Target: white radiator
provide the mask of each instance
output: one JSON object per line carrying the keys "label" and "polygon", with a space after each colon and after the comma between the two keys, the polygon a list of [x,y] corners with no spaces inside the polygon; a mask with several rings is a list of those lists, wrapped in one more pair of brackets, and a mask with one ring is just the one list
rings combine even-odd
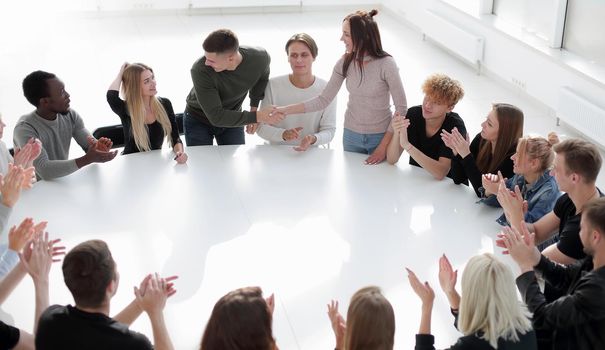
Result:
{"label": "white radiator", "polygon": [[576,92],[572,89],[568,87],[560,87],[559,94],[558,104],[556,112],[558,119],[562,120],[602,146],[605,146],[605,109]]}
{"label": "white radiator", "polygon": [[480,72],[484,54],[484,38],[473,33],[453,22],[435,11],[427,10],[427,21],[423,26],[423,35],[444,47],[458,56],[476,66],[479,74]]}

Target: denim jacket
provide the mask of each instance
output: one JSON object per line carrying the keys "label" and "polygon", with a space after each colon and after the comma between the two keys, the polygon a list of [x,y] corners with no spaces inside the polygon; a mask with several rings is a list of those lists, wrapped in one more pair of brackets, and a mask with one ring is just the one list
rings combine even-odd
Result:
{"label": "denim jacket", "polygon": [[[548,213],[553,210],[556,201],[560,194],[557,184],[554,177],[550,175],[550,170],[546,170],[534,184],[529,189],[527,183],[522,175],[515,175],[506,181],[506,187],[511,190],[514,190],[514,186],[517,185],[528,204],[528,210],[525,216],[525,222],[530,223],[535,222]],[[479,200],[488,206],[501,207],[495,195],[491,195],[486,198]],[[503,226],[509,225],[503,213],[496,221]]]}

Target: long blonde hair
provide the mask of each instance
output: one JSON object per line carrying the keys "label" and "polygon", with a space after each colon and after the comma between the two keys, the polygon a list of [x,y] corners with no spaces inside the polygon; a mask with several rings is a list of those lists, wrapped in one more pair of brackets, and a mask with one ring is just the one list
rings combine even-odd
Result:
{"label": "long blonde hair", "polygon": [[389,302],[381,293],[380,289],[374,286],[370,286],[361,289],[355,293],[351,299],[347,314],[347,323],[344,348],[348,350],[393,350],[395,327],[395,320],[393,308]]}
{"label": "long blonde hair", "polygon": [[482,332],[482,337],[496,350],[499,338],[511,341],[520,341],[519,334],[524,334],[532,330],[530,319],[531,315],[525,306],[518,300],[515,287],[515,282],[511,270],[503,263],[497,259],[492,254],[487,253],[475,256],[469,260],[463,273],[461,283],[462,289],[458,323],[459,330],[465,335],[469,335]]}
{"label": "long blonde hair", "polygon": [[[136,146],[141,151],[150,151],[150,143],[148,133],[148,128],[145,122],[145,108],[141,90],[141,75],[146,70],[153,72],[151,68],[141,63],[134,63],[127,66],[123,73],[122,80],[122,91],[125,98],[126,104],[131,120],[132,132]],[[151,96],[151,110],[162,127],[164,133],[164,137],[168,137],[169,143],[172,147],[172,139],[167,136],[171,135],[172,128],[165,109],[157,97]]]}

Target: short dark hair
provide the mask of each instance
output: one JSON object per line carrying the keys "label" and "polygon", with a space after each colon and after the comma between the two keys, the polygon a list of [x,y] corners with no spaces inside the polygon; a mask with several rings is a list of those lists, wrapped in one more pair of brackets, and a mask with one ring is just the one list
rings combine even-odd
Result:
{"label": "short dark hair", "polygon": [[262,290],[258,287],[246,287],[229,292],[216,303],[206,327],[200,346],[200,350],[208,350],[219,349],[226,350],[249,349],[274,349],[275,343],[272,332],[272,316],[265,300],[262,296]]}
{"label": "short dark hair", "polygon": [[64,258],[62,267],[65,283],[72,294],[75,301],[76,305],[84,307],[98,307],[103,303],[105,296],[107,286],[116,278],[115,264],[110,251],[106,243],[100,240],[90,240],[79,244],[70,251]]}
{"label": "short dark hair", "polygon": [[228,29],[218,29],[209,34],[203,43],[203,48],[206,52],[219,54],[224,53],[230,53],[235,51],[239,49],[239,44],[238,39],[235,33]]}
{"label": "short dark hair", "polygon": [[587,220],[587,223],[590,228],[599,231],[600,234],[605,235],[605,196],[600,198],[594,199],[584,204],[582,208],[582,220]]}
{"label": "short dark hair", "polygon": [[46,97],[50,97],[47,80],[51,79],[56,78],[55,74],[39,70],[31,73],[24,78],[22,85],[24,95],[29,102],[36,107],[38,107],[40,103],[40,99]]}
{"label": "short dark hair", "polygon": [[316,58],[318,54],[318,48],[316,43],[312,37],[308,34],[304,33],[299,33],[293,35],[287,42],[285,46],[286,53],[289,54],[289,47],[292,43],[296,42],[300,42],[308,47],[313,58]]}
{"label": "short dark hair", "polygon": [[602,162],[602,158],[598,149],[593,143],[577,138],[571,138],[563,141],[553,146],[554,153],[563,154],[568,172],[580,174],[584,183],[589,184],[595,183],[601,168]]}

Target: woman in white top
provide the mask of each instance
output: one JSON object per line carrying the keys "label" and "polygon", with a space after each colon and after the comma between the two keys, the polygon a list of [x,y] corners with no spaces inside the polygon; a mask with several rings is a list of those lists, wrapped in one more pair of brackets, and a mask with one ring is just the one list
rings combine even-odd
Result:
{"label": "woman in white top", "polygon": [[[291,74],[275,77],[270,79],[265,91],[265,97],[262,102],[261,109],[273,105],[287,105],[312,98],[320,94],[326,86],[326,81],[313,75],[312,67],[319,50],[313,38],[305,33],[299,33],[292,36],[287,42],[285,48],[292,71]],[[258,130],[258,135],[272,144],[278,144],[295,145],[295,151],[306,151],[309,147],[329,143],[334,138],[336,119],[336,99],[327,108],[309,113],[290,115],[281,122],[275,125],[261,124]]]}

